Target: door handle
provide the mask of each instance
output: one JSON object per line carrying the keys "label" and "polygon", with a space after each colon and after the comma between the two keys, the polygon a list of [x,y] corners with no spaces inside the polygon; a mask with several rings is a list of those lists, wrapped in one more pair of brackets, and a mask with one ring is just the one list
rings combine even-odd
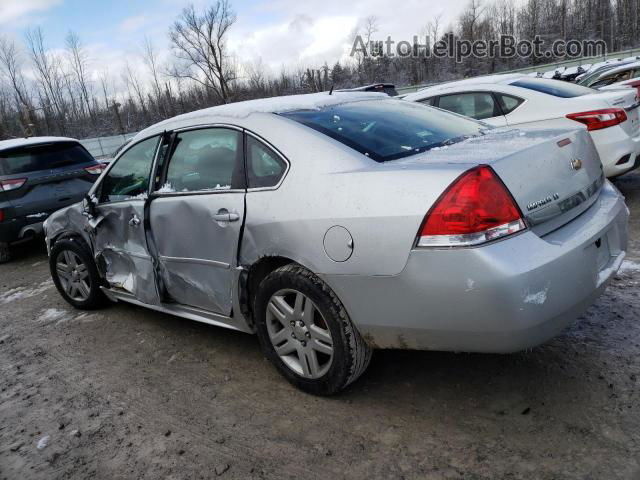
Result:
{"label": "door handle", "polygon": [[217,213],[213,215],[214,220],[218,222],[234,222],[239,220],[239,215],[236,213],[228,212],[228,210],[224,209],[220,209]]}
{"label": "door handle", "polygon": [[132,215],[132,216],[128,223],[130,227],[137,227],[139,226],[141,222],[139,218],[135,215]]}

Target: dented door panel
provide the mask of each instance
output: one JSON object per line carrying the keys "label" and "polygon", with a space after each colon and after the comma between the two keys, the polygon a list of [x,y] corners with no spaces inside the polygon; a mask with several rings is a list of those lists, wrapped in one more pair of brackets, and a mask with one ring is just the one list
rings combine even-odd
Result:
{"label": "dented door panel", "polygon": [[161,196],[154,199],[149,205],[150,231],[157,249],[159,271],[163,285],[171,299],[179,303],[226,315],[231,315],[232,303],[233,270],[236,265],[237,248],[244,216],[244,191],[230,191],[222,193],[217,193]]}
{"label": "dented door panel", "polygon": [[97,207],[99,213],[102,219],[95,229],[95,256],[106,280],[112,288],[122,289],[133,294],[139,301],[150,304],[159,304],[159,297],[155,282],[153,262],[147,249],[144,226],[144,200],[135,200],[101,205]]}

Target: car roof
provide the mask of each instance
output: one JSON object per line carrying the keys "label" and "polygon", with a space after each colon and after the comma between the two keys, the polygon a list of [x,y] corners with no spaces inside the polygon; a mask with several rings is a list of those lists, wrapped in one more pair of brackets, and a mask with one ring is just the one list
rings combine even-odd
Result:
{"label": "car roof", "polygon": [[160,122],[140,132],[129,143],[135,143],[139,140],[165,131],[192,126],[216,123],[223,123],[236,121],[254,114],[280,113],[300,110],[316,110],[324,107],[367,100],[390,100],[389,96],[384,93],[372,92],[344,92],[336,91],[331,94],[327,92],[299,95],[283,96],[252,100],[233,103],[211,107],[183,114]]}
{"label": "car roof", "polygon": [[434,95],[456,89],[460,87],[480,87],[484,85],[507,85],[514,81],[523,78],[531,79],[531,77],[521,74],[503,74],[501,75],[485,76],[467,79],[441,84],[423,89],[417,92],[408,94],[403,98],[406,100],[412,100],[419,99],[432,94]]}
{"label": "car roof", "polygon": [[0,151],[11,149],[18,147],[28,146],[32,145],[53,143],[68,142],[73,142],[80,143],[77,139],[65,137],[42,136],[40,137],[32,137],[18,138],[0,141]]}

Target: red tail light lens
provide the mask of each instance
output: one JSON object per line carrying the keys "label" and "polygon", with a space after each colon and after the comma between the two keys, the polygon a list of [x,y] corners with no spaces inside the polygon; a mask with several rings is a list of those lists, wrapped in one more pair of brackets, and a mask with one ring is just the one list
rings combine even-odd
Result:
{"label": "red tail light lens", "polygon": [[108,164],[102,163],[100,163],[94,166],[84,168],[89,174],[95,175],[99,175],[106,169],[107,165]]}
{"label": "red tail light lens", "polygon": [[1,208],[0,210],[0,223],[4,221],[5,217],[4,211]]}
{"label": "red tail light lens", "polygon": [[468,246],[477,245],[518,232],[526,228],[519,208],[503,183],[489,166],[483,165],[467,171],[451,184],[438,200],[426,216],[420,231],[417,247],[437,247]]}
{"label": "red tail light lens", "polygon": [[25,178],[19,178],[21,179],[0,180],[0,191],[10,191],[18,189],[22,187],[26,183],[27,179]]}
{"label": "red tail light lens", "polygon": [[568,114],[566,117],[572,120],[582,123],[587,126],[588,131],[598,130],[621,124],[627,120],[626,112],[622,109],[618,108],[612,108],[610,109],[605,109],[572,114]]}

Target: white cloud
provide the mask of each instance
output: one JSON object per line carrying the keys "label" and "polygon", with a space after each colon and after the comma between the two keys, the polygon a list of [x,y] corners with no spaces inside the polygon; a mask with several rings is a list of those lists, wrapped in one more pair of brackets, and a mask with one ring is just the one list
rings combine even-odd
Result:
{"label": "white cloud", "polygon": [[0,0],[0,24],[4,24],[15,21],[20,20],[27,15],[44,11],[61,2],[61,0]]}
{"label": "white cloud", "polygon": [[[347,56],[351,49],[351,36],[355,27],[365,18],[373,15],[377,17],[378,29],[375,38],[384,39],[389,35],[396,41],[406,40],[411,41],[414,35],[422,35],[427,22],[442,14],[441,26],[443,30],[459,13],[468,0],[449,0],[444,8],[422,0],[406,0],[393,4],[386,0],[357,0],[346,3],[342,0],[273,0],[255,6],[249,11],[239,11],[237,23],[230,32],[229,46],[244,62],[261,58],[265,64],[273,69],[298,65],[319,66],[326,61],[330,64]],[[260,22],[263,17],[277,19],[266,23]]]}

